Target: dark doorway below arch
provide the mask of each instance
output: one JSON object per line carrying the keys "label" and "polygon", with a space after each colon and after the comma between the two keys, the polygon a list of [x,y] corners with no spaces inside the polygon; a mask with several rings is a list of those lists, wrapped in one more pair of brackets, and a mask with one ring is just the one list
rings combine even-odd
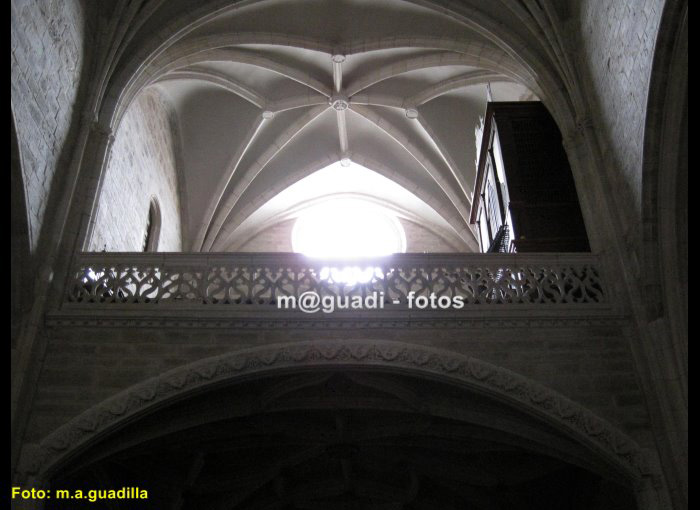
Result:
{"label": "dark doorway below arch", "polygon": [[[112,500],[112,508],[250,509],[317,510],[369,509],[374,510],[413,509],[608,510],[637,508],[631,493],[617,473],[576,442],[549,425],[490,398],[439,382],[366,370],[323,370],[265,377],[212,389],[146,415],[82,452],[53,476],[53,489],[105,490],[133,487],[148,490],[148,501]],[[48,509],[81,508],[77,501],[51,501]]]}

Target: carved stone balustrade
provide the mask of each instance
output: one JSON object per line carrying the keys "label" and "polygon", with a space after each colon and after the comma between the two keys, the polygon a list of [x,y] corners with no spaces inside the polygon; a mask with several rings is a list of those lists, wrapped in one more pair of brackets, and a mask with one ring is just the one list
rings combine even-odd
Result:
{"label": "carved stone balustrade", "polygon": [[320,260],[289,253],[85,253],[78,256],[67,282],[64,303],[50,320],[59,321],[135,320],[140,324],[165,318],[193,324],[203,321],[299,319],[331,321],[335,319],[423,321],[469,319],[552,318],[611,315],[610,298],[596,257],[588,254],[402,254],[372,259]]}

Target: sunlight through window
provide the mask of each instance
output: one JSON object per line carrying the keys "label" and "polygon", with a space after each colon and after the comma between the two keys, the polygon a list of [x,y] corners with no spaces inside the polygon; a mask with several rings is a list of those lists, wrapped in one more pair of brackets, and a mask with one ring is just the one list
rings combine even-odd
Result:
{"label": "sunlight through window", "polygon": [[367,283],[371,281],[375,278],[381,278],[383,274],[380,267],[371,267],[361,268],[357,266],[347,266],[342,268],[328,267],[324,267],[320,272],[319,276],[321,280],[325,280],[331,283],[342,283],[353,286],[359,283]]}
{"label": "sunlight through window", "polygon": [[300,215],[295,224],[292,234],[292,243],[294,251],[313,257],[324,258],[353,258],[382,256],[405,251],[405,235],[397,218],[384,208],[361,200],[339,199],[325,202],[309,208]]}

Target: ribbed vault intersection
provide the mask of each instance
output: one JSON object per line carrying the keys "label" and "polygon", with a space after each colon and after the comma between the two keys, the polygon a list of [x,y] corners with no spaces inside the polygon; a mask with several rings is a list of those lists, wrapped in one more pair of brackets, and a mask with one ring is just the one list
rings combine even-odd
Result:
{"label": "ribbed vault intersection", "polygon": [[[471,203],[475,153],[474,131],[490,94],[499,101],[535,98],[525,86],[518,84],[520,70],[514,60],[483,36],[451,16],[398,0],[367,3],[357,0],[338,2],[259,2],[223,10],[172,43],[148,65],[148,87],[157,89],[174,109],[181,124],[184,179],[182,198],[186,203],[190,250],[225,251],[239,240],[239,226],[261,205],[259,197],[276,195],[296,181],[335,162],[357,162],[400,183],[411,192],[420,191],[420,198],[443,218],[465,252],[478,249],[467,219]],[[436,231],[445,227],[428,222]]]}

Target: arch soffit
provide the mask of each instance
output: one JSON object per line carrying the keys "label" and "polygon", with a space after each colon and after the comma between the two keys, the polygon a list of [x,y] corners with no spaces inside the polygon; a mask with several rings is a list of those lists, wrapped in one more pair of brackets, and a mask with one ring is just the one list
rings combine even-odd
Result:
{"label": "arch soffit", "polygon": [[[650,79],[644,135],[642,179],[643,193],[643,221],[652,225],[649,229],[658,238],[662,237],[658,229],[660,225],[660,205],[661,195],[665,193],[664,198],[671,199],[676,183],[678,166],[674,160],[681,156],[678,151],[682,134],[682,111],[687,115],[687,4],[684,9],[679,8],[682,2],[670,2],[661,23],[669,26],[669,30],[660,30],[660,34],[666,34],[665,38],[657,42]],[[647,264],[654,266],[659,264],[658,243],[654,241],[647,252]],[[654,275],[663,274],[657,268],[650,273]],[[666,210],[674,209],[666,204]]]}

